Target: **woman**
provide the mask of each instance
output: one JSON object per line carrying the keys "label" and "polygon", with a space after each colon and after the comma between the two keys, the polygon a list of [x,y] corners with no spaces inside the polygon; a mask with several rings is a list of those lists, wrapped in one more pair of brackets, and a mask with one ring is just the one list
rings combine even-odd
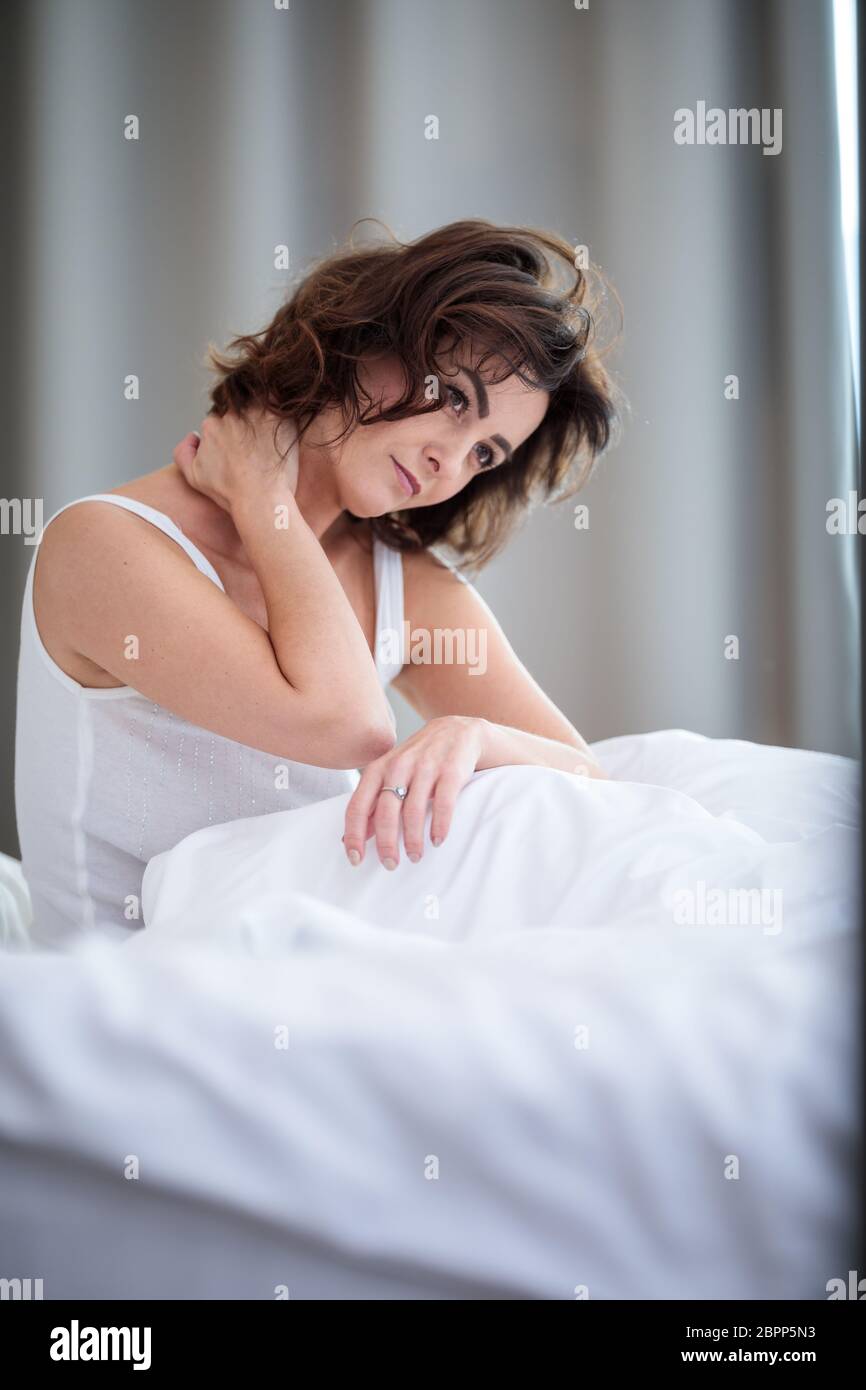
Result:
{"label": "woman", "polygon": [[[35,941],[56,946],[92,931],[124,938],[140,921],[141,878],[147,861],[202,826],[310,803],[351,789],[343,843],[350,863],[359,864],[372,835],[383,867],[423,856],[426,814],[433,846],[445,839],[460,789],[477,770],[522,763],[605,777],[580,734],[535,684],[473,586],[433,554],[439,544],[477,568],[495,555],[528,505],[582,486],[618,419],[613,387],[598,358],[583,272],[574,268],[569,245],[553,235],[467,220],[410,242],[347,250],[316,266],[261,334],[235,339],[232,357],[211,354],[218,378],[200,438],[188,435],[167,467],[61,510],[47,527],[31,568],[24,600],[16,740],[16,801],[24,867],[33,898]],[[411,631],[482,633],[486,640],[484,673],[453,662],[382,656],[388,633],[404,631],[404,614]],[[399,747],[383,686],[391,680],[427,723]]]}

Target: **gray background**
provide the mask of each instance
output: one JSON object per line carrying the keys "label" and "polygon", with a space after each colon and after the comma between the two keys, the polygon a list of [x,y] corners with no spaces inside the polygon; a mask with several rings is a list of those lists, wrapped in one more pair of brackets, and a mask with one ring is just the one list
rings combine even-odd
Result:
{"label": "gray background", "polygon": [[[66,501],[163,466],[176,440],[200,421],[205,399],[204,347],[265,325],[292,276],[273,270],[273,247],[288,244],[294,271],[341,243],[356,217],[380,216],[404,239],[466,215],[546,227],[590,248],[625,304],[625,334],[614,365],[632,405],[623,440],[579,499],[590,506],[590,531],[575,531],[571,504],[534,514],[511,546],[477,581],[529,669],[589,740],[668,727],[858,755],[858,625],[853,539],[826,534],[826,502],[856,486],[852,369],[842,254],[831,3],[815,0],[594,0],[584,13],[565,0],[293,0],[287,14],[267,0],[32,0],[5,6],[2,106],[8,216],[3,227],[4,317],[2,376],[8,429],[0,496],[43,497],[45,518]],[[15,853],[12,765],[18,618],[30,548],[18,536],[0,536],[3,629],[0,686],[0,848]],[[770,158],[758,146],[678,147],[673,140],[674,109],[707,105],[783,108],[783,153]],[[122,139],[126,114],[141,117],[140,141]],[[141,400],[124,401],[123,377],[140,376]],[[723,399],[726,374],[739,374],[740,401]],[[739,635],[740,661],[723,658],[725,635]],[[439,116],[439,141],[424,139],[424,118]],[[402,734],[415,723],[396,697]]]}

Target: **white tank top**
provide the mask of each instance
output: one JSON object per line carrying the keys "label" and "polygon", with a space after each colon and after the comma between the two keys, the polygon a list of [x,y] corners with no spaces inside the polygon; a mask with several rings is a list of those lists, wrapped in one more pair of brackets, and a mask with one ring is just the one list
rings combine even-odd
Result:
{"label": "white tank top", "polygon": [[[54,662],[43,645],[36,626],[32,594],[35,552],[24,593],[18,675],[15,768],[16,811],[23,866],[33,902],[32,940],[40,947],[62,949],[83,936],[100,935],[126,941],[130,931],[141,928],[140,884],[147,861],[191,833],[212,824],[294,808],[353,790],[360,778],[357,770],[336,771],[284,760],[190,724],[128,686],[106,689],[81,687]],[[376,600],[376,667],[384,686],[401,669],[390,634],[403,632],[403,557],[375,538],[373,553]],[[120,495],[98,494],[77,501],[99,500],[125,508],[146,519],[177,542],[206,576],[225,589],[212,565],[169,517],[142,503]]]}

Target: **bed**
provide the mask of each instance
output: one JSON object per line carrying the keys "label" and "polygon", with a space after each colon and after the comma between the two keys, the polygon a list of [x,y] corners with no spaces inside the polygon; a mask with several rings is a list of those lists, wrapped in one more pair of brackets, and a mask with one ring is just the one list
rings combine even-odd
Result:
{"label": "bed", "polygon": [[44,1298],[299,1299],[827,1299],[827,1284],[851,1268],[856,1230],[859,1076],[859,764],[839,756],[706,737],[678,728],[592,744],[612,782],[589,781],[548,769],[506,768],[478,773],[463,791],[446,844],[389,875],[371,861],[352,870],[339,842],[345,798],[199,832],[149,864],[144,883],[144,925],[122,945],[86,941],[64,956],[30,948],[26,885],[14,860],[0,865],[0,1277],[43,1279]]}

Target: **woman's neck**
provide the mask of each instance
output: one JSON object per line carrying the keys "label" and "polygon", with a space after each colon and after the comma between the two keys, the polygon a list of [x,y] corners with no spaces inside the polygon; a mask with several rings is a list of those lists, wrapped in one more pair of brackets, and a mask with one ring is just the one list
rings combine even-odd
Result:
{"label": "woman's neck", "polygon": [[295,490],[295,499],[305,521],[320,541],[340,521],[344,513],[338,494],[331,461],[321,450],[314,447],[308,448],[302,440],[298,453],[298,472]]}
{"label": "woman's neck", "polygon": [[[135,494],[147,494],[158,509],[165,509],[172,498],[176,503],[177,519],[182,529],[217,553],[237,562],[243,562],[244,554],[242,542],[230,514],[188,484],[174,462],[136,482]],[[346,514],[338,504],[332,491],[321,486],[327,475],[325,466],[314,457],[311,464],[301,454],[295,495],[301,514],[321,543],[326,538],[333,538],[347,527]]]}

